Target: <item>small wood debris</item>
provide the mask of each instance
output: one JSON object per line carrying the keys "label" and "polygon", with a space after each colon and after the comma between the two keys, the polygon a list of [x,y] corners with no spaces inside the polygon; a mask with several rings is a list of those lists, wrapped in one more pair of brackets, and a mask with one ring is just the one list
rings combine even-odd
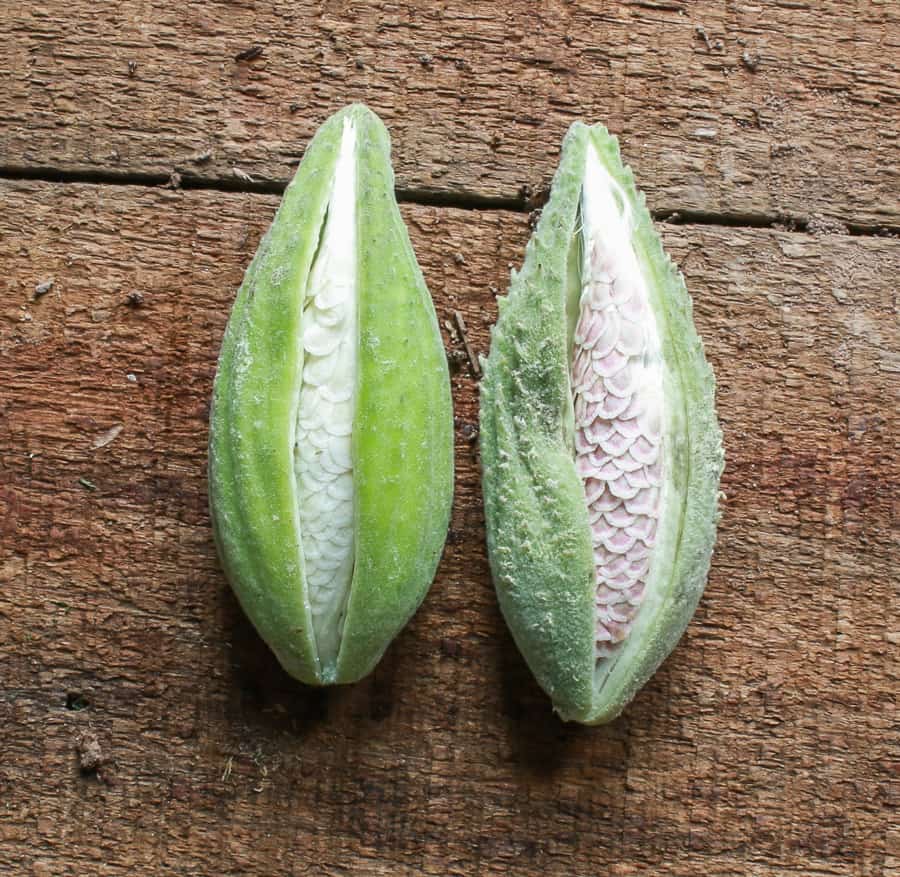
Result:
{"label": "small wood debris", "polygon": [[261,56],[264,52],[264,47],[260,45],[254,45],[238,53],[234,57],[235,62],[244,62],[251,61]]}
{"label": "small wood debris", "polygon": [[471,444],[478,440],[479,430],[478,425],[468,422],[463,422],[460,429],[461,434],[464,439]]}
{"label": "small wood debris", "polygon": [[473,373],[476,378],[480,377],[481,373],[480,365],[476,356],[468,340],[466,325],[463,316],[458,310],[453,310],[454,318],[459,335],[463,345]]}
{"label": "small wood debris", "polygon": [[447,351],[446,355],[449,369],[452,374],[458,374],[462,367],[463,363],[467,362],[467,356],[465,352],[460,350],[454,349]]}
{"label": "small wood debris", "polygon": [[722,41],[718,39],[711,41],[705,29],[701,24],[694,27],[697,35],[704,43],[708,52],[719,51],[723,50],[723,45]]}
{"label": "small wood debris", "polygon": [[32,299],[37,300],[50,292],[54,284],[54,280],[51,278],[37,284],[34,289]]}
{"label": "small wood debris", "polygon": [[122,431],[124,427],[123,424],[116,424],[96,438],[92,443],[91,447],[96,450],[105,447],[115,440]]}
{"label": "small wood debris", "polygon": [[80,769],[83,774],[95,773],[104,764],[104,755],[96,734],[92,731],[86,731],[77,738],[76,743]]}

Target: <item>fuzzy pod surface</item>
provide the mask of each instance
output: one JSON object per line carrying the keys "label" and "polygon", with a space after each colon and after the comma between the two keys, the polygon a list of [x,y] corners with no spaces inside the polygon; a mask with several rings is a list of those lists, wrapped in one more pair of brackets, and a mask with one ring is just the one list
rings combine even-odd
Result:
{"label": "fuzzy pod surface", "polygon": [[209,443],[210,509],[219,558],[242,608],[289,674],[308,684],[350,683],[368,674],[423,599],[434,576],[448,528],[453,488],[453,425],[448,368],[436,315],[395,199],[388,133],[378,117],[362,105],[351,105],[331,116],[314,136],[239,289],[224,336],[214,386]]}
{"label": "fuzzy pod surface", "polygon": [[481,385],[480,438],[489,559],[500,606],[521,653],[562,718],[595,725],[615,718],[675,646],[688,623],[705,586],[716,530],[723,451],[714,405],[715,381],[693,323],[691,302],[682,277],[665,252],[630,169],[622,163],[617,140],[603,127],[574,123],[567,134],[549,198],[527,248],[522,271],[512,273],[508,297],[502,298]]}

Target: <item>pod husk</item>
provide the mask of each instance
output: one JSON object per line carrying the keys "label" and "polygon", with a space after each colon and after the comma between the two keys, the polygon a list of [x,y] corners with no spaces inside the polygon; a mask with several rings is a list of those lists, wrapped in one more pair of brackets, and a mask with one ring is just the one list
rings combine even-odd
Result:
{"label": "pod husk", "polygon": [[[383,123],[363,105],[352,105],[335,114],[317,131],[243,280],[224,336],[214,388],[209,443],[210,507],[221,564],[245,612],[289,674],[309,684],[350,683],[369,673],[424,598],[440,558],[448,526],[453,490],[453,436],[449,375],[436,315],[395,200],[389,138]],[[305,578],[293,461],[293,445],[303,358],[301,338],[303,294],[324,219],[345,118],[350,116],[357,130],[358,369],[352,451],[355,498],[355,563],[338,656],[333,664],[324,666],[317,653]]]}
{"label": "pod husk", "polygon": [[[715,381],[692,320],[692,304],[681,275],[665,252],[630,169],[622,163],[617,140],[604,127],[574,123],[567,134],[549,199],[527,248],[522,271],[512,273],[508,297],[502,298],[481,385],[480,436],[488,550],[492,574],[501,609],[520,651],[562,718],[589,724],[606,723],[617,716],[675,646],[688,623],[705,586],[718,518],[719,481],[723,464],[721,436],[714,408]],[[632,241],[643,271],[660,334],[664,364],[664,461],[669,499],[659,529],[647,598],[616,656],[597,663],[595,656],[595,574],[584,490],[574,464],[572,399],[570,383],[571,321],[565,305],[579,283],[579,258],[573,258],[586,151],[590,144],[628,197],[636,221]]]}

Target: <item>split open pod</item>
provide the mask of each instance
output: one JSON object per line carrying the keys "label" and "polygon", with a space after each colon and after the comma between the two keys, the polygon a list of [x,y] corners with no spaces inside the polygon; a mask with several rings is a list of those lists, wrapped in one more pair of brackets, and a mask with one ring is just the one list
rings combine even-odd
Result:
{"label": "split open pod", "polygon": [[395,200],[388,133],[379,119],[362,105],[352,105],[335,114],[316,133],[239,290],[224,337],[214,388],[209,447],[210,506],[222,566],[246,614],[290,675],[310,684],[347,683],[367,675],[421,602],[433,578],[447,533],[453,490],[453,427],[448,369],[436,315]]}
{"label": "split open pod", "polygon": [[716,532],[719,480],[723,464],[721,437],[714,408],[714,379],[693,324],[691,302],[680,274],[665,253],[630,169],[622,164],[617,141],[602,127],[575,123],[567,133],[551,194],[527,249],[522,271],[513,273],[508,297],[502,299],[481,386],[481,449],[489,558],[500,605],[519,649],[562,718],[593,724],[614,719],[674,647],[690,619],[704,587]]}

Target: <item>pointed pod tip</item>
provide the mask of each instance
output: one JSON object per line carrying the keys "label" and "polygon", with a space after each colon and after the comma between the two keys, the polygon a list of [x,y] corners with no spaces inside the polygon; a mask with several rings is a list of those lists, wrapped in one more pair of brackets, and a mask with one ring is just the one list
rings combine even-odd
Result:
{"label": "pointed pod tip", "polygon": [[360,102],[353,102],[344,106],[338,113],[350,116],[358,120],[376,121],[381,123],[380,117],[364,103]]}

